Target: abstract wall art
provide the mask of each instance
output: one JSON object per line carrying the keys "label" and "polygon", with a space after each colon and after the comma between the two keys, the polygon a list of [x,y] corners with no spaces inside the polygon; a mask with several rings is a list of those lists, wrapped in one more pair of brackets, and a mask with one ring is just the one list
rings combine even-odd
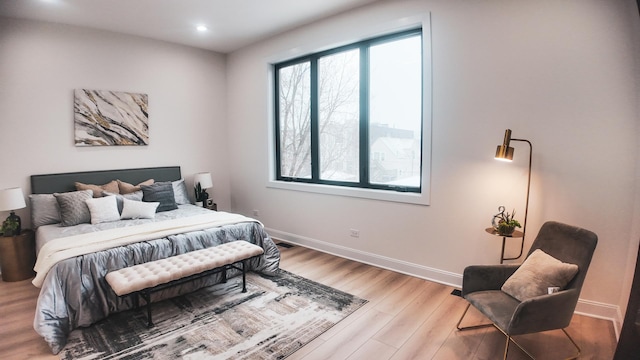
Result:
{"label": "abstract wall art", "polygon": [[134,93],[110,91],[74,89],[74,108],[75,146],[100,146],[123,145],[149,145],[148,110],[148,95]]}

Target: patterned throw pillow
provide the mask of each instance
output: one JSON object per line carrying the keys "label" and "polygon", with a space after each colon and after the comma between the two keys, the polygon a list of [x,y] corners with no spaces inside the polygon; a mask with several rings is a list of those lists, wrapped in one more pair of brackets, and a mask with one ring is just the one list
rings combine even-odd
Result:
{"label": "patterned throw pillow", "polygon": [[64,193],[55,193],[53,194],[57,200],[60,211],[61,223],[62,226],[71,226],[83,223],[88,223],[91,221],[91,217],[89,209],[85,201],[93,197],[93,190],[84,190],[79,191]]}

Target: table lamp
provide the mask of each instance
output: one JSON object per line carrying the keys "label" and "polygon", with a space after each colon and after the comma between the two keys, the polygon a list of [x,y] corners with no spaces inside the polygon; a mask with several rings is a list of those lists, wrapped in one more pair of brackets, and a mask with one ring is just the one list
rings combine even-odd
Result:
{"label": "table lamp", "polygon": [[26,207],[24,196],[21,187],[15,187],[17,188],[12,188],[0,190],[0,211],[10,211],[10,214],[4,222],[12,222],[17,223],[17,228],[12,235],[19,235],[21,232],[21,221],[19,216],[15,214],[14,210],[24,208]]}
{"label": "table lamp", "polygon": [[209,197],[209,195],[205,189],[213,187],[211,175],[209,172],[200,172],[202,173],[197,173],[194,177],[195,190],[196,202],[202,201],[204,206],[206,207],[206,202]]}

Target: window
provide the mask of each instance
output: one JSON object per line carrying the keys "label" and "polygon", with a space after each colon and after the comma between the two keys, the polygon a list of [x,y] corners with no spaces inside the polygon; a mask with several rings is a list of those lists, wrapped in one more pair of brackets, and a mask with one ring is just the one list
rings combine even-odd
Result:
{"label": "window", "polygon": [[287,61],[274,65],[275,103],[275,152],[276,180],[419,193],[421,189],[423,116],[422,59],[422,30],[416,29],[372,39]]}

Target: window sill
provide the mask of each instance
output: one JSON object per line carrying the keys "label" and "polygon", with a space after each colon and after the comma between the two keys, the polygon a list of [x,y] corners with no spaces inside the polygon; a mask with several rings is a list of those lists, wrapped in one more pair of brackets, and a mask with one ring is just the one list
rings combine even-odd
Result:
{"label": "window sill", "polygon": [[317,184],[313,184],[290,182],[271,180],[267,183],[267,188],[273,188],[287,190],[298,191],[330,195],[370,199],[375,200],[395,202],[419,205],[429,205],[429,197],[428,190],[423,190],[423,193],[417,193],[399,192],[384,190],[356,188]]}

